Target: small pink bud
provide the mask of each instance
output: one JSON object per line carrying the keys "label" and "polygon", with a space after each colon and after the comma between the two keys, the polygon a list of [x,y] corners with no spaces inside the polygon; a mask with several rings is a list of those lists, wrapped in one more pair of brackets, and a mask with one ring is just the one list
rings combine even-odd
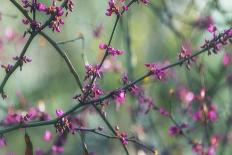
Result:
{"label": "small pink bud", "polygon": [[100,43],[99,46],[100,49],[107,49],[108,46],[104,43]]}

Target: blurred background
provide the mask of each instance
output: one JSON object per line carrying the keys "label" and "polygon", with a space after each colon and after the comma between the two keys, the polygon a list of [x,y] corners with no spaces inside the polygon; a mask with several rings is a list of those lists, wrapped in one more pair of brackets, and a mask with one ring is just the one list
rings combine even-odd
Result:
{"label": "blurred background", "polygon": [[[171,63],[177,61],[182,45],[186,45],[194,52],[199,51],[206,38],[210,38],[211,34],[207,30],[208,22],[215,24],[220,32],[231,26],[232,4],[229,0],[151,0],[148,5],[137,3],[133,4],[120,20],[112,42],[112,46],[125,51],[125,54],[116,58],[108,58],[103,66],[107,71],[98,82],[105,93],[121,86],[121,77],[126,72],[129,76],[130,80],[134,80],[148,72],[144,63],[161,63],[166,62]],[[232,150],[229,146],[232,142],[232,135],[227,121],[231,114],[231,81],[227,78],[231,73],[231,64],[223,64],[224,53],[231,53],[231,45],[228,45],[217,54],[208,55],[203,53],[188,71],[184,66],[171,69],[170,77],[163,81],[158,81],[147,77],[140,85],[145,90],[145,94],[151,97],[156,105],[166,107],[172,104],[172,111],[176,121],[180,123],[186,122],[195,127],[193,131],[189,130],[187,134],[193,139],[204,141],[204,126],[192,120],[184,111],[186,104],[180,91],[190,92],[195,95],[199,94],[202,88],[206,88],[206,94],[217,107],[218,119],[212,126],[209,133],[211,135],[217,134],[222,135],[227,131],[228,141],[223,150],[225,155],[230,155]],[[0,119],[4,119],[10,109],[26,111],[31,107],[39,107],[55,118],[55,110],[60,108],[65,111],[78,103],[71,98],[80,92],[68,68],[63,60],[50,44],[42,37],[38,35],[33,41],[28,50],[26,56],[32,59],[31,63],[25,64],[22,71],[18,70],[12,75],[5,87],[8,98],[4,100],[0,99]],[[85,75],[84,64],[98,64],[105,53],[97,47],[101,42],[108,43],[116,16],[109,17],[105,15],[108,4],[107,0],[73,0],[75,5],[74,12],[67,17],[60,33],[54,33],[48,28],[44,31],[55,41],[65,41],[82,36],[85,39],[59,46],[67,53],[83,81]],[[125,131],[130,135],[136,135],[139,140],[150,147],[154,146],[161,155],[179,155],[194,154],[191,147],[183,137],[168,135],[168,129],[173,123],[166,117],[161,116],[157,111],[151,111],[147,114],[139,111],[139,101],[127,94],[126,102],[117,109],[114,101],[105,109],[106,115],[113,126],[119,126],[121,131]],[[26,28],[22,23],[22,14],[7,0],[2,0],[0,7],[1,16],[0,27],[0,64],[14,63],[13,57],[19,55],[27,39],[22,38]],[[94,152],[98,155],[119,155],[124,154],[123,149],[117,140],[108,139],[92,133],[86,133],[86,141],[89,151]],[[41,149],[45,151],[50,149],[57,135],[53,126],[45,126],[27,129],[35,149]],[[24,137],[24,130],[17,130],[4,135],[8,145],[0,149],[2,155],[13,152],[17,155],[23,155],[25,150]],[[79,134],[69,135],[64,147],[64,155],[78,155],[83,153]],[[93,128],[100,126],[105,126],[105,131],[111,134],[98,114],[94,112],[89,112],[79,116],[86,121],[86,127]],[[151,153],[129,142],[128,148],[131,154],[144,155]],[[45,129],[53,132],[53,139],[48,142],[43,140]],[[42,14],[38,14],[38,18],[44,21],[48,18]],[[0,79],[4,78],[5,72],[3,68],[0,72]],[[51,1],[39,0],[41,2],[49,4]],[[194,106],[198,106],[197,101],[193,101]],[[219,142],[218,153],[221,147]]]}

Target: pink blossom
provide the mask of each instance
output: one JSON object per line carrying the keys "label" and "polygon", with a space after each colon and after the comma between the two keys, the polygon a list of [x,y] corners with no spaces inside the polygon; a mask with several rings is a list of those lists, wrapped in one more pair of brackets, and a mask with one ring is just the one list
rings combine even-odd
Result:
{"label": "pink blossom", "polygon": [[180,131],[179,127],[175,126],[171,126],[168,130],[168,134],[171,136],[173,136],[179,134],[181,130]]}
{"label": "pink blossom", "polygon": [[0,140],[0,148],[5,147],[6,146],[6,142],[5,138],[1,137]]}
{"label": "pink blossom", "polygon": [[161,69],[160,64],[154,63],[148,63],[144,65],[151,71],[149,72],[155,76],[155,78],[157,78],[159,80],[161,80],[165,78],[165,72]]}
{"label": "pink blossom", "polygon": [[208,26],[208,31],[211,33],[213,33],[217,31],[217,29],[215,25],[211,24]]}
{"label": "pink blossom", "polygon": [[46,12],[46,8],[47,9],[45,4],[41,3],[38,3],[37,6],[37,10],[41,11],[42,12]]}
{"label": "pink blossom", "polygon": [[196,143],[192,146],[192,150],[197,153],[202,154],[204,150],[202,144],[198,143]]}
{"label": "pink blossom", "polygon": [[207,114],[207,118],[211,121],[214,122],[218,119],[216,106],[214,105],[210,105],[209,110]]}
{"label": "pink blossom", "polygon": [[100,43],[99,46],[100,49],[107,49],[109,47],[104,43]]}
{"label": "pink blossom", "polygon": [[165,108],[161,107],[160,109],[159,107],[159,111],[161,115],[165,116],[169,116],[170,114],[169,113]]}
{"label": "pink blossom", "polygon": [[232,59],[232,57],[230,53],[224,53],[222,64],[225,66],[229,65],[231,63]]}
{"label": "pink blossom", "polygon": [[50,141],[52,138],[52,133],[48,130],[46,130],[43,137],[44,141]]}
{"label": "pink blossom", "polygon": [[64,113],[61,109],[57,109],[56,112],[57,117],[59,117],[63,115]]}
{"label": "pink blossom", "polygon": [[211,147],[208,148],[207,155],[216,155],[216,148],[211,146]]}
{"label": "pink blossom", "polygon": [[61,146],[53,145],[52,147],[52,151],[55,153],[59,153],[57,154],[62,153],[64,152],[64,148]]}
{"label": "pink blossom", "polygon": [[184,87],[180,87],[178,91],[178,93],[180,100],[184,103],[188,105],[194,100],[195,96],[195,94]]}
{"label": "pink blossom", "polygon": [[114,98],[118,104],[119,102],[120,106],[122,104],[126,101],[125,100],[126,95],[124,90],[120,90],[115,93]]}
{"label": "pink blossom", "polygon": [[16,35],[12,28],[10,27],[8,27],[5,31],[5,36],[8,41],[10,41],[14,40],[14,39]]}

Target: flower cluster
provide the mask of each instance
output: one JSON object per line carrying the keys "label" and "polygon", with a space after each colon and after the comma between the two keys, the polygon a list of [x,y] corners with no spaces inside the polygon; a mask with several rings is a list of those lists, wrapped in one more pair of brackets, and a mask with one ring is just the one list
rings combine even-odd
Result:
{"label": "flower cluster", "polygon": [[[35,10],[36,11],[42,12],[53,17],[53,19],[50,23],[49,26],[53,31],[60,32],[60,26],[64,24],[64,19],[63,21],[62,17],[64,14],[63,6],[56,6],[56,4],[55,0],[52,0],[52,5],[51,5],[47,7],[45,4],[37,2],[37,0],[32,0],[31,2],[28,0],[22,0],[23,6],[26,9],[30,10],[31,13],[35,14]],[[27,19],[23,19],[23,23],[26,25],[30,24],[30,26],[33,30],[37,30],[40,29],[41,26],[41,22],[37,21],[34,18],[31,22]],[[74,4],[72,0],[66,0],[64,3],[64,8],[67,10],[66,15],[67,16],[69,11],[72,12],[74,7]]]}
{"label": "flower cluster", "polygon": [[89,89],[90,93],[91,94],[89,94],[91,98],[96,98],[100,96],[101,95],[103,95],[103,89],[102,91],[96,83],[93,83],[91,89],[89,84],[85,85],[84,89],[83,89],[85,93],[89,93],[87,92]]}
{"label": "flower cluster", "polygon": [[156,78],[160,80],[164,79],[165,77],[165,72],[161,69],[160,68],[158,64],[153,63],[149,63],[144,65],[151,71],[149,72],[155,76],[155,78]]}
{"label": "flower cluster", "polygon": [[47,11],[46,10],[46,5],[42,3],[37,2],[37,0],[30,0],[32,1],[28,0],[22,0],[23,7],[31,12],[35,11],[36,10],[43,12]]}
{"label": "flower cluster", "polygon": [[85,65],[86,73],[86,77],[85,75],[84,81],[96,75],[98,78],[101,78],[102,72],[100,69],[100,68],[98,64],[97,65],[93,65],[87,64],[89,65]]}
{"label": "flower cluster", "polygon": [[51,6],[49,6],[47,10],[47,14],[48,14],[55,17],[53,19],[49,26],[49,28],[53,29],[51,30],[54,31],[59,32],[61,31],[60,28],[61,25],[64,25],[64,19],[63,21],[62,17],[64,13],[63,8],[60,6],[56,6],[54,2],[53,3]]}
{"label": "flower cluster", "polygon": [[122,55],[124,52],[124,51],[116,49],[110,46],[108,46],[104,43],[101,43],[99,46],[100,49],[107,49],[109,55],[110,54],[112,56],[118,55]]}
{"label": "flower cluster", "polygon": [[222,63],[224,66],[228,66],[232,61],[232,55],[231,54],[226,52],[225,54],[224,52]]}
{"label": "flower cluster", "polygon": [[114,101],[115,100],[117,104],[121,105],[121,104],[125,103],[126,96],[126,92],[124,90],[120,89],[121,90],[118,90],[113,93],[114,94],[113,97]]}
{"label": "flower cluster", "polygon": [[127,134],[126,132],[120,132],[119,128],[117,125],[115,128],[116,135],[120,140],[123,145],[128,145],[128,141]]}
{"label": "flower cluster", "polygon": [[[74,4],[72,0],[67,0],[66,5],[64,7],[65,9],[71,12],[73,12],[74,6]],[[67,17],[68,13],[68,11],[66,14]]]}
{"label": "flower cluster", "polygon": [[[62,135],[64,132],[68,132],[72,129],[72,125],[71,123],[67,117],[62,117],[60,120],[59,118],[57,122],[56,122],[54,126],[55,126],[57,132],[60,132]],[[61,117],[64,113],[61,109],[57,109],[56,112],[56,114],[58,118]]]}
{"label": "flower cluster", "polygon": [[195,121],[208,121],[208,120],[212,122],[214,122],[218,119],[217,110],[216,106],[213,104],[211,104],[208,106],[204,104],[201,106],[200,107],[197,112],[194,113],[193,116],[192,116]]}
{"label": "flower cluster", "polygon": [[37,21],[34,20],[30,21],[27,19],[23,19],[22,21],[24,25],[28,25],[29,24],[31,29],[36,30],[40,29],[41,25],[42,25],[41,22]]}
{"label": "flower cluster", "polygon": [[207,40],[206,38],[204,45],[203,45],[200,47],[208,50],[208,54],[209,56],[212,52],[216,54],[217,54],[217,53],[221,48],[222,46],[227,44],[232,41],[231,39],[232,37],[232,29],[230,28],[226,30],[222,33],[217,33],[217,29],[216,26],[211,24],[210,26],[209,24],[208,30],[211,34],[212,32],[212,38],[211,40]]}
{"label": "flower cluster", "polygon": [[126,0],[120,0],[120,2],[118,4],[114,1],[116,0],[109,0],[108,5],[108,7],[105,14],[108,16],[110,16],[114,13],[118,16],[122,15],[121,14],[121,11],[124,10],[124,11],[128,11],[128,6],[124,4],[124,1]]}
{"label": "flower cluster", "polygon": [[20,70],[22,70],[22,67],[24,63],[28,63],[32,61],[31,59],[25,56],[24,55],[21,59],[19,56],[13,57],[13,60],[18,61],[19,61],[20,66]]}
{"label": "flower cluster", "polygon": [[190,69],[190,67],[193,61],[194,63],[195,59],[196,58],[187,59],[192,55],[192,51],[189,45],[188,44],[184,44],[181,46],[181,50],[178,56],[178,58],[181,62],[181,60],[189,59],[186,61],[185,62],[187,69]]}
{"label": "flower cluster", "polygon": [[51,141],[52,137],[52,133],[48,130],[46,130],[44,134],[43,139],[45,141]]}
{"label": "flower cluster", "polygon": [[220,139],[219,136],[215,135],[212,135],[210,138],[210,143],[208,147],[206,148],[204,148],[202,144],[199,142],[193,142],[192,146],[192,150],[199,155],[216,155],[216,150],[218,146],[219,140]]}
{"label": "flower cluster", "polygon": [[5,69],[5,72],[8,73],[13,69],[13,65],[9,64],[5,65],[1,65],[2,68]]}
{"label": "flower cluster", "polygon": [[178,126],[176,125],[171,126],[168,131],[168,132],[170,136],[174,136],[180,134],[182,134],[182,130],[189,127],[188,126],[186,123],[184,123]]}
{"label": "flower cluster", "polygon": [[[131,94],[132,95],[137,99],[140,104],[139,104],[141,109],[139,110],[144,111],[146,112],[144,113],[147,113],[155,106],[152,98],[148,96],[146,96],[143,88],[136,85],[131,85],[128,89],[128,90]],[[129,82],[128,77],[129,76],[125,75],[122,77],[122,81],[124,85],[129,84],[130,84],[130,80]]]}
{"label": "flower cluster", "polygon": [[11,111],[10,109],[6,117],[4,118],[3,123],[4,124],[8,125],[12,125],[20,123],[23,123],[29,120],[34,120],[45,121],[50,120],[50,116],[46,113],[40,110],[38,109],[40,108],[30,108],[27,112],[21,111],[16,111],[16,112],[12,109]]}

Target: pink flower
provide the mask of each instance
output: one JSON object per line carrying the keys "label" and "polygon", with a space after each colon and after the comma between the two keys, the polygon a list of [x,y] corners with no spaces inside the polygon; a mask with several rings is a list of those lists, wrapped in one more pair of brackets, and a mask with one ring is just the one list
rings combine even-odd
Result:
{"label": "pink flower", "polygon": [[216,148],[211,146],[211,147],[208,148],[207,155],[216,155]]}
{"label": "pink flower", "polygon": [[184,123],[178,126],[175,125],[170,127],[168,131],[168,132],[170,136],[174,136],[180,134],[181,134],[182,130],[182,129],[187,128],[188,128],[188,125]]}
{"label": "pink flower", "polygon": [[63,153],[64,152],[64,148],[61,146],[53,145],[52,147],[52,151],[55,153]]}
{"label": "pink flower", "polygon": [[37,6],[37,10],[41,11],[42,12],[46,12],[47,9],[45,4],[41,3],[38,3]]}
{"label": "pink flower", "polygon": [[195,152],[201,154],[199,153],[203,153],[204,150],[202,144],[198,143],[196,143],[192,146],[192,150]]}
{"label": "pink flower", "polygon": [[104,43],[100,43],[99,46],[100,49],[107,49],[109,47]]}
{"label": "pink flower", "polygon": [[0,148],[5,147],[6,146],[6,142],[5,138],[1,137],[0,140]]}
{"label": "pink flower", "polygon": [[124,90],[120,90],[115,93],[114,98],[118,104],[119,102],[120,106],[122,104],[126,101],[125,100],[126,95]]}
{"label": "pink flower", "polygon": [[194,93],[187,89],[188,88],[182,87],[180,89],[179,87],[178,94],[180,99],[183,103],[187,105],[191,104],[195,97]]}
{"label": "pink flower", "polygon": [[159,107],[159,111],[161,115],[165,116],[169,116],[170,114],[169,113],[165,108],[161,107],[160,109]]}
{"label": "pink flower", "polygon": [[232,59],[232,57],[230,53],[224,53],[222,64],[225,66],[229,65],[231,63]]}
{"label": "pink flower", "polygon": [[202,119],[201,112],[198,111],[194,113],[192,117],[194,119],[192,120],[199,121]]}
{"label": "pink flower", "polygon": [[5,31],[5,37],[6,37],[8,41],[10,41],[14,40],[14,39],[16,35],[12,28],[10,27],[8,27]]}
{"label": "pink flower", "polygon": [[59,117],[63,115],[64,113],[61,109],[57,109],[56,112],[57,117]]}
{"label": "pink flower", "polygon": [[217,29],[215,25],[211,24],[208,26],[208,31],[211,33],[213,33],[217,31]]}
{"label": "pink flower", "polygon": [[128,145],[127,134],[124,132],[122,132],[121,135],[121,139],[120,139],[123,145]]}
{"label": "pink flower", "polygon": [[89,65],[85,65],[86,72],[86,76],[85,76],[84,80],[86,80],[91,77],[95,75],[97,75],[98,78],[101,78],[102,72],[102,71],[99,66],[98,64],[94,65],[93,65],[87,64]]}
{"label": "pink flower", "polygon": [[215,105],[210,105],[209,110],[207,114],[207,117],[210,121],[215,122],[218,118],[217,113],[216,109],[217,110]]}
{"label": "pink flower", "polygon": [[159,66],[161,65],[154,63],[148,63],[144,65],[150,70],[150,73],[154,75],[156,79],[157,78],[159,80],[161,80],[165,78],[165,73],[162,69],[161,70]]}
{"label": "pink flower", "polygon": [[48,130],[46,130],[43,137],[44,141],[50,141],[52,138],[52,133]]}
{"label": "pink flower", "polygon": [[168,133],[171,137],[172,136],[179,134],[181,130],[176,126],[171,126],[168,131]]}

